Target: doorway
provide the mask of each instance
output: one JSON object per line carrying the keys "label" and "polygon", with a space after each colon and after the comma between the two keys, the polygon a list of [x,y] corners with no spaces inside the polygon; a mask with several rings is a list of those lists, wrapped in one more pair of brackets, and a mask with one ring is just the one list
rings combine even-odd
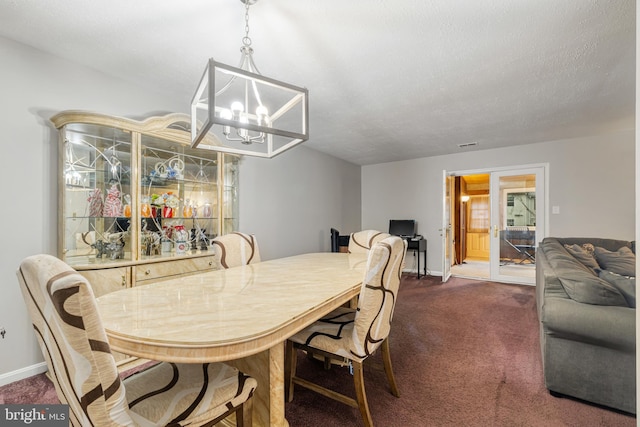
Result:
{"label": "doorway", "polygon": [[450,186],[445,191],[445,203],[449,203],[451,234],[443,243],[444,251],[452,254],[449,268],[451,275],[510,283],[535,284],[535,249],[545,234],[545,165],[535,165],[530,167],[522,167],[494,170],[445,172],[445,185]]}

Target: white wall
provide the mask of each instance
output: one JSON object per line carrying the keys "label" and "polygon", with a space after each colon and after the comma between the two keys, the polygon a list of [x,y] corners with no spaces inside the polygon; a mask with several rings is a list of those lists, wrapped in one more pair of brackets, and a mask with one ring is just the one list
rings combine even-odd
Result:
{"label": "white wall", "polygon": [[[3,191],[0,275],[0,326],[7,330],[5,338],[0,340],[0,386],[37,372],[42,358],[20,292],[15,273],[20,261],[27,256],[39,253],[56,254],[57,233],[57,133],[48,120],[53,114],[63,110],[80,109],[140,119],[159,112],[187,112],[191,94],[154,93],[104,75],[97,71],[52,56],[0,37],[0,80],[3,84],[0,99],[0,115],[2,119],[0,176]],[[311,150],[302,146],[273,160],[251,159],[242,162],[240,173],[240,223],[242,228],[257,234],[265,259],[302,252],[329,250],[329,227],[360,228],[360,167]]]}
{"label": "white wall", "polygon": [[635,235],[635,130],[622,130],[606,135],[569,140],[546,142],[517,147],[478,151],[367,166],[362,167],[362,227],[387,230],[389,219],[417,219],[419,232],[428,240],[428,269],[436,275],[442,272],[442,244],[439,230],[442,222],[443,170],[461,171],[545,163],[549,165],[548,206],[560,206],[560,214],[547,216],[549,226],[548,235],[563,236],[606,237],[633,240]]}

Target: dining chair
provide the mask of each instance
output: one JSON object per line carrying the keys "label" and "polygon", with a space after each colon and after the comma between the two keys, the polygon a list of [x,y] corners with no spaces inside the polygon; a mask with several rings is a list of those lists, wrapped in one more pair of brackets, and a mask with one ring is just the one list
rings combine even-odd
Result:
{"label": "dining chair", "polygon": [[37,338],[60,402],[69,405],[70,423],[75,426],[211,426],[235,412],[237,426],[251,426],[252,397],[257,384],[256,380],[223,363],[181,364],[160,362],[121,381],[104,329],[91,286],[86,279],[62,261],[50,255],[40,254],[24,259],[17,272],[18,280]]}
{"label": "dining chair", "polygon": [[229,268],[242,265],[246,265],[256,263],[261,261],[257,240],[254,235],[247,234],[239,232],[232,232],[227,234],[217,237],[212,240],[212,244],[216,255],[222,268]]}
{"label": "dining chair", "polygon": [[[399,391],[393,372],[388,339],[408,242],[396,236],[390,236],[375,244],[369,252],[357,309],[340,307],[289,338],[286,345],[285,390],[287,401],[292,402],[294,393],[294,383],[333,399],[359,409],[366,426],[372,426],[373,423],[366,396],[363,372],[363,362],[380,347],[385,372],[393,395],[399,397]],[[340,362],[346,360],[353,372],[356,400],[350,397],[296,376],[297,354],[298,349],[308,353],[334,359]]]}
{"label": "dining chair", "polygon": [[351,233],[349,240],[348,251],[350,253],[366,253],[372,248],[375,243],[380,241],[392,235],[387,233],[374,230],[363,230],[357,232]]}

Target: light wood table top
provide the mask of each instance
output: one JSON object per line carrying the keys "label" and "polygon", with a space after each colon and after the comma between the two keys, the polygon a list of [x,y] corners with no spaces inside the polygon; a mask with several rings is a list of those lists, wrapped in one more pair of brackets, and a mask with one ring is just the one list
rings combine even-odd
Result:
{"label": "light wood table top", "polygon": [[[225,361],[246,358],[251,361],[248,365],[240,363],[239,367],[251,375],[260,371],[258,364],[269,364],[260,368],[269,372],[270,377],[258,379],[270,394],[263,403],[268,407],[263,415],[270,418],[261,422],[260,412],[256,420],[258,425],[285,425],[282,369],[284,362],[283,342],[290,336],[359,294],[366,263],[366,254],[314,253],[261,262],[252,265],[201,273],[121,290],[97,298],[99,311],[112,349],[127,354],[144,358],[171,362],[190,363]],[[263,353],[271,355],[265,358],[258,357]]]}

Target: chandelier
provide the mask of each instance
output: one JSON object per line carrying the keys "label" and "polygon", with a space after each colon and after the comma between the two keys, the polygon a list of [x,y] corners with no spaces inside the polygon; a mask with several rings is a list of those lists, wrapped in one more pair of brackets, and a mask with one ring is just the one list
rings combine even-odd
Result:
{"label": "chandelier", "polygon": [[240,0],[245,6],[245,35],[242,40],[240,65],[236,68],[210,59],[191,102],[191,146],[229,153],[270,158],[283,152],[308,139],[308,90],[303,88],[264,76],[258,70],[253,59],[252,41],[249,35],[249,7],[258,0]]}

